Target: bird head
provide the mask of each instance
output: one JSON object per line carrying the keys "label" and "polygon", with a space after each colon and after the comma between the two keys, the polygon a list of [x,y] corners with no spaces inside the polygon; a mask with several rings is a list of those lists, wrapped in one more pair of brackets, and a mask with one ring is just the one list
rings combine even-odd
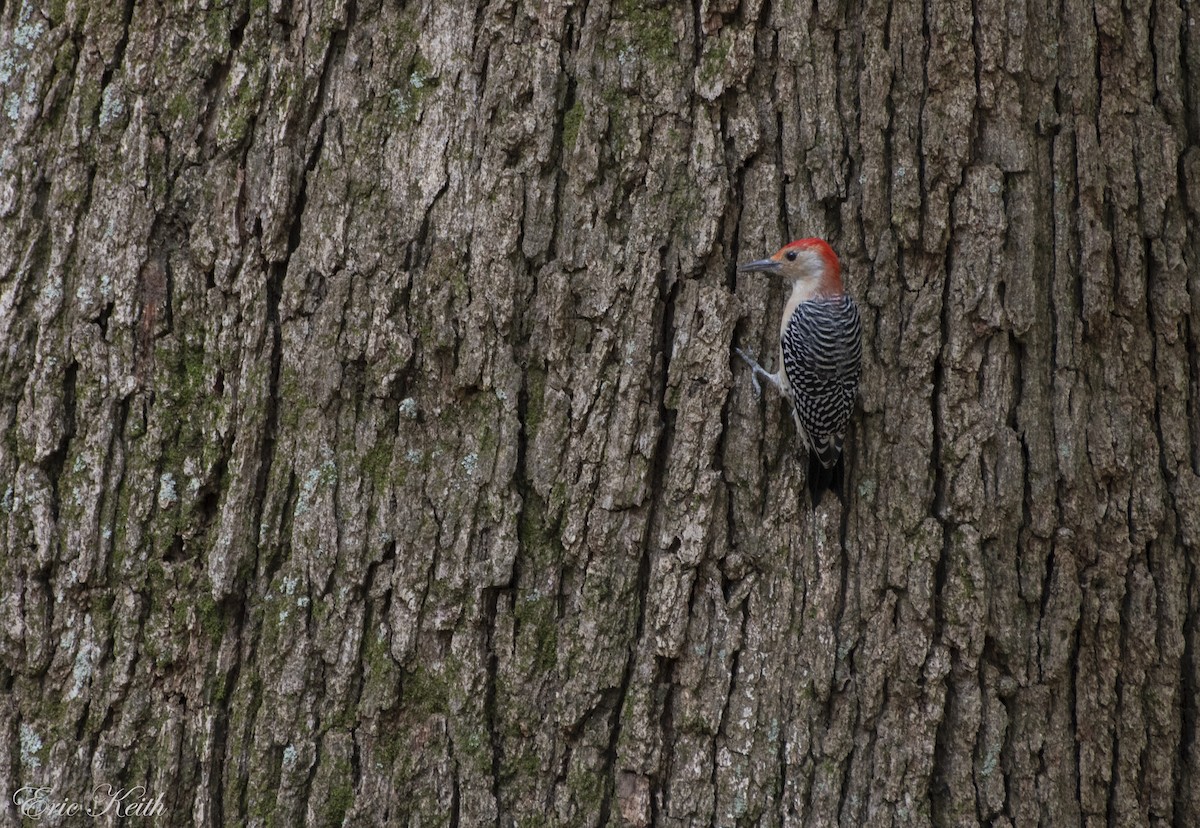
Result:
{"label": "bird head", "polygon": [[816,293],[841,293],[840,263],[835,253],[824,240],[817,238],[806,238],[789,243],[769,258],[746,263],[738,267],[739,272],[765,272],[777,274],[792,282],[800,281],[808,283]]}

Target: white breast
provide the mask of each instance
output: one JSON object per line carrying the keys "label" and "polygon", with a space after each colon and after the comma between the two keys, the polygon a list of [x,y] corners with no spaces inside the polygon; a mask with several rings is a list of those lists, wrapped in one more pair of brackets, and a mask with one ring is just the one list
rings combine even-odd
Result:
{"label": "white breast", "polygon": [[816,279],[798,279],[792,283],[792,291],[785,305],[780,328],[780,345],[777,362],[777,371],[782,387],[790,393],[790,384],[783,366],[782,340],[794,312],[799,304],[816,296],[819,283]]}
{"label": "white breast", "polygon": [[797,306],[802,302],[810,300],[816,296],[819,283],[814,279],[798,279],[792,283],[792,291],[785,305],[780,330],[781,339]]}

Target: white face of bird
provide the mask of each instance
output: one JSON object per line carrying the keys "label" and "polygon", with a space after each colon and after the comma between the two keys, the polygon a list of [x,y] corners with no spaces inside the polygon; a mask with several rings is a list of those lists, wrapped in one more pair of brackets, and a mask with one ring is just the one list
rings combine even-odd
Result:
{"label": "white face of bird", "polygon": [[792,242],[779,250],[770,258],[749,262],[738,267],[739,272],[764,272],[776,274],[792,282],[807,283],[814,291],[831,292],[841,290],[840,267],[837,257],[827,243],[820,239],[809,238]]}

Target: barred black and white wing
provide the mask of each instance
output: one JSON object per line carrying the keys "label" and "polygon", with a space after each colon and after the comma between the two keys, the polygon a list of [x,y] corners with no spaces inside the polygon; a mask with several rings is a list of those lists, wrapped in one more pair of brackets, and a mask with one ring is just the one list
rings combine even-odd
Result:
{"label": "barred black and white wing", "polygon": [[[822,470],[834,470],[840,460],[846,429],[852,413],[861,371],[861,320],[856,304],[847,294],[834,297],[819,297],[798,303],[781,337],[782,360],[798,427],[815,461],[810,464],[810,488],[814,488],[814,505],[832,480],[830,475],[821,475]],[[815,472],[827,481],[823,489],[813,478]]]}

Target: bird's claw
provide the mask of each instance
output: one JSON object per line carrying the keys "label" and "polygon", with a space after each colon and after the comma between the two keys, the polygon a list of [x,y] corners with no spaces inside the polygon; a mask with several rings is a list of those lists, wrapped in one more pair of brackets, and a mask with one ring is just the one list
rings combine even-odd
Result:
{"label": "bird's claw", "polygon": [[762,397],[762,389],[757,377],[757,372],[762,369],[753,358],[740,348],[735,347],[734,350],[748,365],[751,369],[751,383],[757,399]]}

